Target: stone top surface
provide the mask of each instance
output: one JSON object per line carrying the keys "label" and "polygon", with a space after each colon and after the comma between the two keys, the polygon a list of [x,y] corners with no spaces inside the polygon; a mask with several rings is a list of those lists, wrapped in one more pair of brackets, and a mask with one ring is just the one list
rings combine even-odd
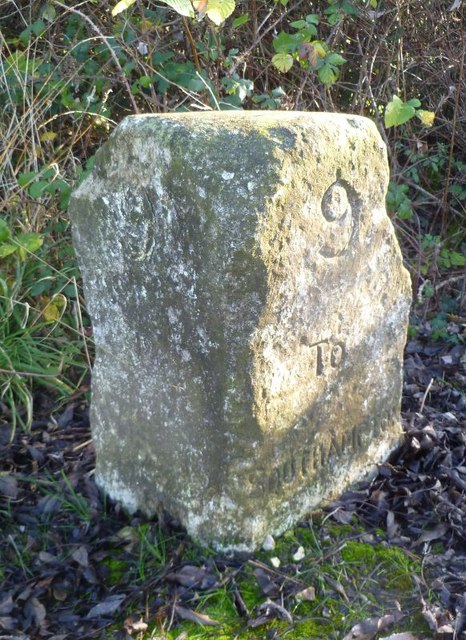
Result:
{"label": "stone top surface", "polygon": [[[237,128],[243,131],[274,127],[302,127],[323,126],[327,129],[329,125],[337,128],[351,126],[361,130],[368,129],[377,133],[375,124],[370,120],[362,116],[336,113],[289,111],[239,111],[230,110],[226,111],[216,111],[190,112],[162,114],[144,114],[128,116],[118,126],[119,133],[127,128],[135,131],[140,126],[159,126],[160,121],[166,120],[172,127],[175,122],[188,128],[202,130],[212,127],[218,130],[220,128],[233,129]],[[381,140],[381,145],[385,146]]]}

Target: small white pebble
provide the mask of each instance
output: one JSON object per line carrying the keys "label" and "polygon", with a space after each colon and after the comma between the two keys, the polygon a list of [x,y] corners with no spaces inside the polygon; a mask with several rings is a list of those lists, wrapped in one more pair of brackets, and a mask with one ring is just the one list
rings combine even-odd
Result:
{"label": "small white pebble", "polygon": [[293,555],[292,557],[293,561],[297,562],[301,560],[305,557],[305,551],[303,547],[301,546],[299,546],[297,550]]}
{"label": "small white pebble", "polygon": [[262,545],[262,549],[265,551],[270,551],[274,549],[275,547],[275,541],[272,535],[268,534],[265,538]]}
{"label": "small white pebble", "polygon": [[270,559],[271,564],[276,568],[279,568],[281,563],[280,559],[278,557],[274,557]]}

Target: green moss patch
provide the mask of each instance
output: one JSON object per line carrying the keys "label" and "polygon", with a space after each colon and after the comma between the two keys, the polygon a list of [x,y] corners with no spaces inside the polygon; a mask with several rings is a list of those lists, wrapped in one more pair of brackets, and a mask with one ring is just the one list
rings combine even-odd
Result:
{"label": "green moss patch", "polygon": [[[287,533],[277,540],[275,548],[252,557],[234,572],[225,571],[223,575],[224,582],[216,591],[205,595],[197,593],[189,604],[196,613],[209,616],[218,626],[204,626],[183,620],[162,637],[175,640],[183,630],[191,640],[206,640],[211,638],[252,640],[270,637],[290,637],[294,640],[341,639],[356,625],[367,619],[393,615],[395,621],[389,631],[420,633],[428,632],[421,610],[416,588],[416,577],[421,579],[421,560],[400,548],[392,547],[349,525],[308,524]],[[246,609],[241,617],[238,608],[238,597]]]}

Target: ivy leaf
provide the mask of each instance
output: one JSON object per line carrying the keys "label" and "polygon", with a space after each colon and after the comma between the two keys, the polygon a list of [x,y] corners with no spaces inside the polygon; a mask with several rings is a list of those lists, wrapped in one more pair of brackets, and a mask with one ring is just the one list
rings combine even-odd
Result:
{"label": "ivy leaf", "polygon": [[45,190],[48,185],[48,181],[40,180],[41,181],[34,182],[29,186],[28,191],[30,196],[34,199],[38,198],[42,196]]}
{"label": "ivy leaf", "polygon": [[392,100],[386,105],[385,112],[384,121],[387,128],[394,126],[398,126],[410,120],[415,114],[415,108],[409,104],[405,103],[395,95],[394,95]]}
{"label": "ivy leaf", "polygon": [[207,9],[206,11],[207,15],[211,21],[218,26],[224,22],[233,12],[235,9],[235,0],[208,0]]}
{"label": "ivy leaf", "polygon": [[285,52],[281,52],[276,54],[272,58],[272,63],[277,69],[283,73],[285,73],[290,70],[293,65],[293,57],[289,54]]}
{"label": "ivy leaf", "polygon": [[37,171],[29,171],[31,172],[26,172],[19,174],[18,180],[18,184],[23,187],[28,186],[37,175]]}

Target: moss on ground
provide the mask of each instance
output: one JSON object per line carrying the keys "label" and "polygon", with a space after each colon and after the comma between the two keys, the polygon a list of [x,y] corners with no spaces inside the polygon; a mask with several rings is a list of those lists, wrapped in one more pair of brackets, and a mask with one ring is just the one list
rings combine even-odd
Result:
{"label": "moss on ground", "polygon": [[[287,637],[296,640],[315,640],[325,638],[340,640],[355,625],[370,617],[378,617],[401,610],[403,616],[393,628],[393,632],[409,631],[419,634],[428,632],[416,592],[416,578],[421,578],[421,562],[416,556],[401,549],[376,540],[365,541],[369,536],[359,529],[350,525],[315,525],[311,524],[286,533],[277,540],[274,550],[259,553],[239,571],[236,577],[236,585],[249,612],[249,616],[241,618],[235,609],[232,590],[227,585],[206,596],[199,595],[190,605],[195,611],[219,622],[218,626],[200,626],[185,620],[166,633],[156,632],[146,638],[174,640],[184,631],[190,640],[261,640],[267,637]],[[292,617],[292,622],[277,617],[257,627],[248,626],[248,621],[257,619],[264,611],[257,609],[269,599],[262,590],[254,573],[259,568],[281,589],[281,596],[273,598],[276,602],[282,599],[283,605]],[[297,598],[290,585],[295,579],[303,586],[314,589],[315,597],[309,600]],[[294,562],[293,556],[301,545],[305,554],[302,560]],[[276,570],[271,563],[272,558],[279,558],[281,565]]]}

